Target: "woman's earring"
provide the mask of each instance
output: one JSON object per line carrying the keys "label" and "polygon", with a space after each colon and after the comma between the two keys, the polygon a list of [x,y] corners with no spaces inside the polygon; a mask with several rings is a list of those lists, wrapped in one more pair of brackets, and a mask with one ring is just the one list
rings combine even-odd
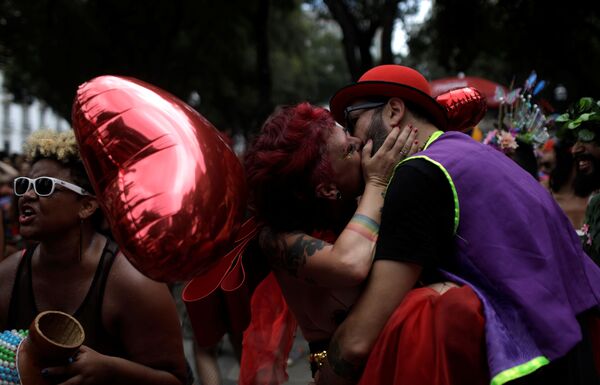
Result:
{"label": "woman's earring", "polygon": [[337,200],[341,200],[342,196],[341,197],[341,192],[338,191],[336,194],[336,198]]}
{"label": "woman's earring", "polygon": [[83,219],[80,218],[79,235],[79,262],[83,261],[82,260],[83,250],[82,240],[83,224]]}

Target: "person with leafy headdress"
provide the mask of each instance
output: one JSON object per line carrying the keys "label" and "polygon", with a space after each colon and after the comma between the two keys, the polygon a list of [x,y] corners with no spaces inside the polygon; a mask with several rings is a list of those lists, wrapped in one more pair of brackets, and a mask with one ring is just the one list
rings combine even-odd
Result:
{"label": "person with leafy headdress", "polygon": [[553,164],[545,185],[558,204],[570,220],[577,232],[581,232],[581,229],[584,223],[585,214],[590,198],[590,192],[585,191],[581,191],[580,186],[575,184],[576,172],[576,166],[572,151],[575,140],[569,137],[557,137],[553,142],[549,150],[542,152],[542,157],[540,160],[540,170],[548,163],[552,162]]}
{"label": "person with leafy headdress", "polygon": [[576,174],[574,183],[576,191],[593,194],[586,212],[584,224],[582,228],[582,241],[584,249],[596,263],[600,265],[600,196],[597,192],[600,188],[600,101],[589,97],[583,97],[569,107],[568,111],[557,118],[556,122],[563,125],[559,132],[564,136],[573,136],[576,140],[573,150]]}

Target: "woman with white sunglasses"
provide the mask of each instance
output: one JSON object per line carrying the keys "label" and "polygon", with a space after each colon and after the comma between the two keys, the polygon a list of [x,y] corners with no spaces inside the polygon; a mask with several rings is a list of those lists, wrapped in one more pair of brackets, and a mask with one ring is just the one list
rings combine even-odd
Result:
{"label": "woman with white sunglasses", "polygon": [[76,317],[85,329],[86,339],[78,354],[63,366],[44,368],[40,374],[51,382],[69,385],[84,384],[183,384],[187,378],[178,316],[167,286],[150,280],[135,269],[119,251],[117,245],[108,237],[99,232],[102,220],[98,204],[80,158],[73,132],[57,133],[49,131],[38,131],[29,138],[24,149],[33,162],[28,177],[15,178],[14,191],[18,198],[20,232],[25,239],[36,242],[25,250],[9,257],[0,264],[0,329],[26,329],[38,313],[47,310],[60,310]]}

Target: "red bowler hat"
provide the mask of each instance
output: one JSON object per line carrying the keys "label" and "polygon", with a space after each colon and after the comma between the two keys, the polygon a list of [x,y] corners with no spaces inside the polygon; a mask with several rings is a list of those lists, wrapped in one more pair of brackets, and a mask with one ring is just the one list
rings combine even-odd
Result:
{"label": "red bowler hat", "polygon": [[335,120],[340,124],[345,125],[344,109],[356,100],[377,97],[397,97],[410,102],[420,107],[437,127],[443,130],[447,130],[447,116],[444,108],[432,97],[429,83],[422,74],[411,68],[398,65],[381,65],[371,69],[363,74],[358,82],[340,89],[330,100],[330,109]]}

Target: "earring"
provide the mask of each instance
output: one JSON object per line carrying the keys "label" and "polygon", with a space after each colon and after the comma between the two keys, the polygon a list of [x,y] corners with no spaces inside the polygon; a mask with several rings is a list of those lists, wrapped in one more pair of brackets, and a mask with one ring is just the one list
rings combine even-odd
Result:
{"label": "earring", "polygon": [[338,191],[336,194],[336,198],[337,200],[341,200],[342,196],[341,197],[341,192]]}
{"label": "earring", "polygon": [[79,262],[83,261],[82,260],[83,250],[82,238],[83,226],[83,219],[80,218],[79,235]]}

